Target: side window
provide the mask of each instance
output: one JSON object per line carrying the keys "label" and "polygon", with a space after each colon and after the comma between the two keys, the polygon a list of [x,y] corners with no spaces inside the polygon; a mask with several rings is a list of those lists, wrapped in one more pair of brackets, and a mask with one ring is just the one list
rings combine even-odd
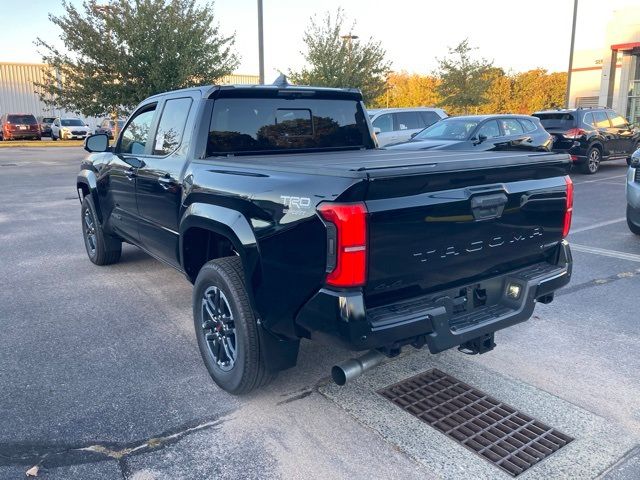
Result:
{"label": "side window", "polygon": [[496,120],[489,120],[481,126],[478,132],[477,136],[483,135],[487,138],[495,138],[501,136],[500,130],[498,124]]}
{"label": "side window", "polygon": [[424,124],[418,111],[414,111],[412,112],[402,112],[394,113],[395,119],[395,130],[407,130],[420,129],[424,128]]}
{"label": "side window", "polygon": [[381,128],[380,129],[382,133],[387,132],[393,131],[393,120],[391,114],[383,114],[375,119],[372,123],[373,127]]}
{"label": "side window", "polygon": [[519,121],[520,123],[523,127],[525,132],[532,132],[536,130],[536,126],[535,125],[531,120],[525,119],[520,119]]}
{"label": "side window", "polygon": [[136,115],[122,132],[119,150],[120,153],[145,154],[146,145],[149,138],[151,124],[155,113],[155,104],[136,114]]}
{"label": "side window", "polygon": [[441,119],[439,115],[437,113],[430,111],[420,111],[419,113],[422,118],[424,127],[427,127],[432,125]]}
{"label": "side window", "polygon": [[596,126],[594,118],[592,113],[586,113],[583,118],[583,123],[589,126],[593,126],[594,127]]}
{"label": "side window", "polygon": [[607,111],[607,113],[611,122],[612,127],[615,128],[628,128],[628,124],[625,118],[612,111]]}
{"label": "side window", "polygon": [[604,111],[595,111],[597,112],[593,112],[593,114],[595,121],[595,126],[598,128],[609,128],[610,124],[606,114]]}
{"label": "side window", "polygon": [[502,126],[506,136],[521,134],[525,132],[519,122],[515,119],[501,119]]}
{"label": "side window", "polygon": [[176,99],[170,99],[165,102],[156,135],[153,150],[153,155],[167,155],[174,152],[180,145],[185,126],[192,102],[192,98],[180,98]]}

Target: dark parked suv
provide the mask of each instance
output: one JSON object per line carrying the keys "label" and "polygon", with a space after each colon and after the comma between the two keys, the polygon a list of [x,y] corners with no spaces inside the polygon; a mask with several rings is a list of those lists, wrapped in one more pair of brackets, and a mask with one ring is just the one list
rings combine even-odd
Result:
{"label": "dark parked suv", "polygon": [[5,141],[10,140],[24,139],[39,140],[41,139],[40,127],[34,115],[28,114],[4,114],[0,119],[0,138]]}
{"label": "dark parked suv", "polygon": [[538,117],[546,130],[554,136],[553,151],[570,153],[573,162],[585,173],[592,174],[597,173],[601,161],[625,158],[629,163],[631,155],[640,145],[640,130],[631,126],[626,119],[610,109],[604,107],[580,108],[573,109],[561,109],[536,112],[533,116]]}

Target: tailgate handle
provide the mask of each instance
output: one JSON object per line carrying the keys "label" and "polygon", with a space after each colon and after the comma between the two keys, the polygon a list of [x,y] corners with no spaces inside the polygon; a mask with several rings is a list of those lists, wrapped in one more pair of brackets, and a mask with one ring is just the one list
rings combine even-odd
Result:
{"label": "tailgate handle", "polygon": [[475,221],[479,221],[499,218],[502,214],[507,201],[507,196],[503,192],[498,194],[486,195],[473,197],[471,200],[471,207]]}

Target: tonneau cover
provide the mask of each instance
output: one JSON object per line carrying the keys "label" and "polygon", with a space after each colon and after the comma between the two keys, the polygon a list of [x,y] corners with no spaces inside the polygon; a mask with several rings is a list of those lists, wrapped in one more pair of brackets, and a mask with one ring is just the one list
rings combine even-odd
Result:
{"label": "tonneau cover", "polygon": [[357,177],[378,177],[410,175],[430,171],[439,172],[514,166],[521,164],[535,164],[570,163],[570,155],[544,152],[537,153],[505,152],[415,151],[397,151],[378,149],[376,150],[354,150],[334,152],[322,152],[250,155],[242,155],[227,157],[211,157],[204,160],[217,164],[226,164],[238,167],[244,166],[257,169],[288,171],[312,174]]}

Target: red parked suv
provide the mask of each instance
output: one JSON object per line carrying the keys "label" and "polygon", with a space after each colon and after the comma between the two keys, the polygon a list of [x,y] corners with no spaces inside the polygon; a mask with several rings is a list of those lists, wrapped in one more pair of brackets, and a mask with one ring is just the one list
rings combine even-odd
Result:
{"label": "red parked suv", "polygon": [[34,115],[30,114],[4,114],[0,119],[0,136],[2,140],[24,139],[41,140],[41,133],[39,125]]}

